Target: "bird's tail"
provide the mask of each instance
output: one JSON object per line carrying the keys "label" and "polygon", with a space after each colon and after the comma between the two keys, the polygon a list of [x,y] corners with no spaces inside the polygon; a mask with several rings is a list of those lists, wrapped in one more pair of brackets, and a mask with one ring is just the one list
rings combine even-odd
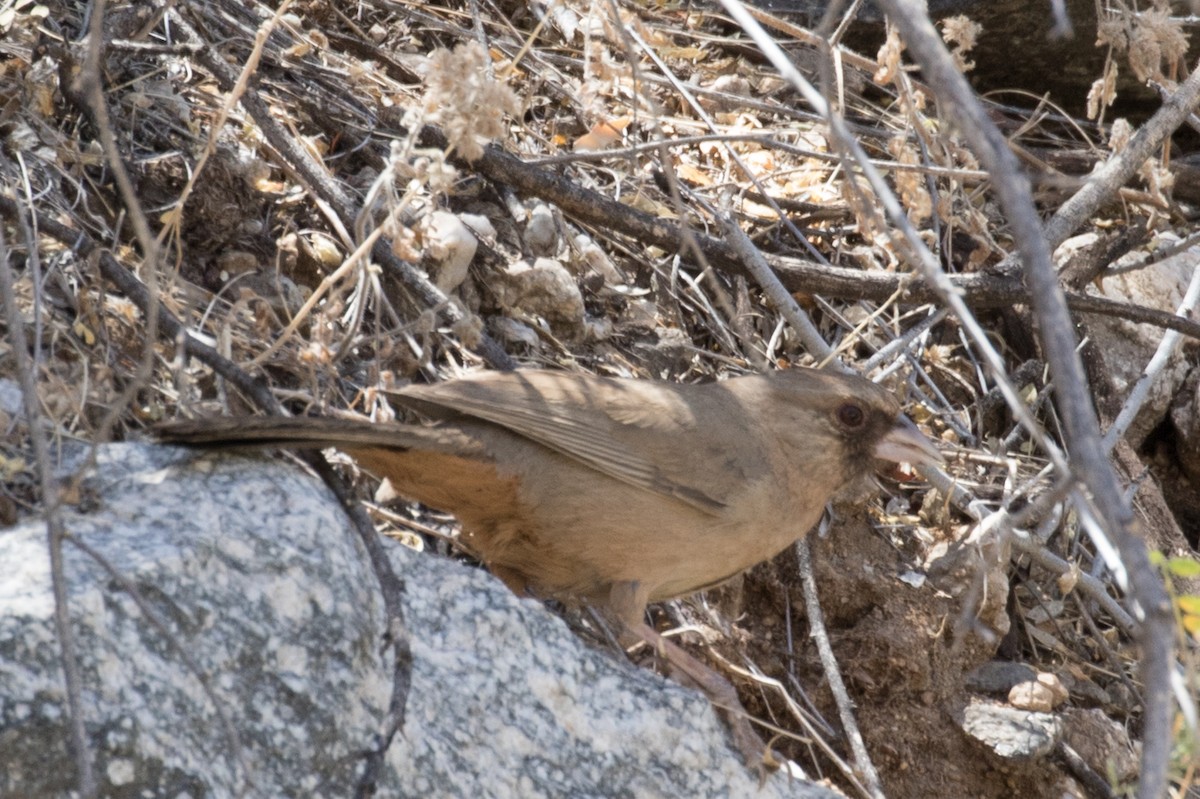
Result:
{"label": "bird's tail", "polygon": [[440,438],[433,428],[399,423],[373,423],[369,421],[323,417],[279,417],[246,416],[242,417],[220,417],[171,422],[155,426],[148,433],[159,442],[206,448],[254,448],[277,447],[296,449],[320,449],[328,447],[382,447],[400,449],[428,446],[431,438]]}

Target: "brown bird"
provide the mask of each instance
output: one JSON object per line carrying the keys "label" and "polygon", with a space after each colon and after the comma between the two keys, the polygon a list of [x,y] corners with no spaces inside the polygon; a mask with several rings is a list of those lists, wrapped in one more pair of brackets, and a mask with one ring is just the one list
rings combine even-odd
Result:
{"label": "brown bird", "polygon": [[[378,423],[330,418],[219,418],[167,424],[153,431],[163,441],[208,446],[338,447],[375,475],[388,478],[398,494],[454,514],[462,523],[462,543],[518,594],[587,602],[621,626],[623,642],[644,639],[728,707],[736,704],[736,693],[711,681],[720,677],[657,635],[643,622],[647,603],[685,595],[718,584],[781,551],[811,529],[836,491],[869,472],[877,460],[923,464],[941,460],[936,449],[904,415],[894,395],[859,376],[797,368],[703,384],[681,384],[544,371],[488,372],[435,385],[407,387],[393,394],[395,403],[427,416],[435,424]],[[742,752],[762,754],[762,746],[742,719],[734,719],[735,738]]]}

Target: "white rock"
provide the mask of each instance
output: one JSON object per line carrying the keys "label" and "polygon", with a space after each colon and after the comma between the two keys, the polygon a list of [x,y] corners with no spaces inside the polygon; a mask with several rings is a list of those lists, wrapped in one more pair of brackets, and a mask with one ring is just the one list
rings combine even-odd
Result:
{"label": "white rock", "polygon": [[530,251],[536,256],[552,256],[556,254],[559,242],[557,226],[552,212],[549,207],[543,204],[538,204],[532,211],[524,233],[524,240]]}
{"label": "white rock", "polygon": [[574,237],[572,243],[579,262],[584,267],[601,275],[608,286],[622,285],[624,280],[621,274],[605,252],[587,234],[581,233]]}
{"label": "white rock", "polygon": [[531,267],[526,261],[517,261],[508,268],[501,289],[502,302],[506,307],[544,318],[557,333],[574,337],[582,333],[585,314],[583,298],[575,279],[562,263],[550,258],[538,258]]}
{"label": "white rock", "polygon": [[449,293],[463,283],[467,276],[469,267],[478,247],[478,241],[469,226],[453,213],[438,210],[431,213],[424,218],[421,228],[425,247],[425,253],[431,264],[430,272],[434,283],[444,293]]}
{"label": "white rock", "polygon": [[[1186,290],[1193,271],[1200,267],[1200,248],[1192,248],[1144,269],[1116,274],[1102,279],[1098,288],[1093,281],[1085,288],[1088,293],[1114,300],[1142,305],[1170,313],[1176,312]],[[1135,323],[1111,317],[1092,316],[1090,328],[1118,391],[1124,393],[1131,389],[1154,354],[1165,331],[1152,325]],[[1178,347],[1150,389],[1150,395],[1125,436],[1136,447],[1165,417],[1188,372],[1187,360]]]}

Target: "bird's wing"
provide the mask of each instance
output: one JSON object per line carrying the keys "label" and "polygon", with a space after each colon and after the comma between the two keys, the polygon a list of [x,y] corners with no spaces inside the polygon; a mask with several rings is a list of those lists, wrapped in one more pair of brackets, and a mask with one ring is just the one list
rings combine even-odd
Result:
{"label": "bird's wing", "polygon": [[[528,371],[495,373],[428,386],[412,386],[397,392],[399,402],[420,409],[443,409],[493,423],[625,483],[681,501],[708,514],[717,514],[726,506],[729,495],[741,486],[729,476],[739,470],[719,450],[739,442],[737,413],[719,419],[709,393],[692,386],[686,394],[663,382],[616,380],[565,373]],[[693,436],[703,429],[708,452],[698,452],[697,463],[679,463],[680,437]],[[708,467],[714,454],[721,460],[723,479],[713,479]],[[741,450],[749,443],[741,440]]]}

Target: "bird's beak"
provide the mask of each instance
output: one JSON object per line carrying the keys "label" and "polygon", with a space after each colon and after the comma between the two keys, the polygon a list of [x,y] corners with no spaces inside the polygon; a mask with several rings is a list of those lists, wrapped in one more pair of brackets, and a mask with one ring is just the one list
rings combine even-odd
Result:
{"label": "bird's beak", "polygon": [[897,419],[893,428],[879,441],[874,450],[875,457],[898,463],[908,463],[913,465],[942,463],[944,459],[928,437],[921,433],[912,421],[902,413]]}

